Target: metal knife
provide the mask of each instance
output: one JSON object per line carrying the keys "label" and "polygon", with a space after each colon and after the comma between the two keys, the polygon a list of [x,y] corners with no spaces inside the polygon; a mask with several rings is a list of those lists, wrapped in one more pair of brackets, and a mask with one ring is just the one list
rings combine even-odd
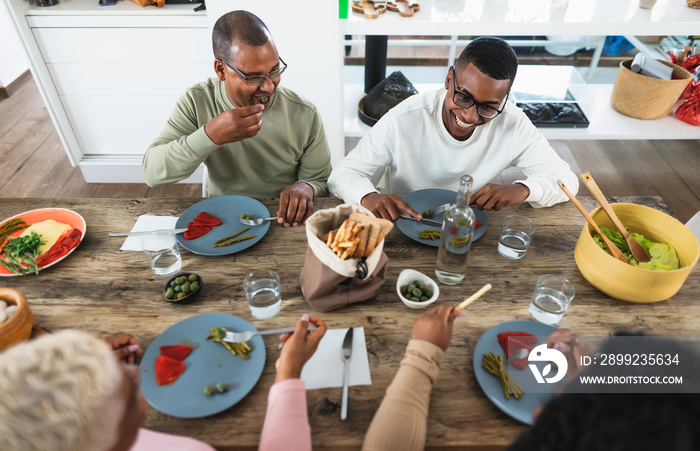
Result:
{"label": "metal knife", "polygon": [[350,369],[349,365],[352,353],[353,335],[354,328],[350,327],[346,333],[342,346],[342,351],[341,356],[344,362],[344,371],[343,384],[342,399],[340,419],[345,421],[347,417],[348,391],[349,385]]}
{"label": "metal knife", "polygon": [[400,215],[400,219],[410,220],[422,223],[428,225],[436,227],[442,227],[442,222],[440,222],[428,219],[417,219],[410,216],[402,215]]}
{"label": "metal knife", "polygon": [[163,229],[148,231],[142,231],[123,233],[109,233],[109,236],[140,236],[147,235],[158,232],[169,232],[175,234],[183,233],[189,229],[187,228],[181,228],[179,229]]}

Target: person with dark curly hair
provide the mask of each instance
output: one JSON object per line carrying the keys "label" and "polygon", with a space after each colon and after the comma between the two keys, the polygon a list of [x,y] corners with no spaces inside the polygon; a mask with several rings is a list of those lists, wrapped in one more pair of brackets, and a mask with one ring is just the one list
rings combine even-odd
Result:
{"label": "person with dark curly hair", "polygon": [[[544,207],[568,200],[556,183],[560,178],[574,194],[578,189],[578,181],[566,162],[562,160],[523,112],[507,99],[518,68],[517,56],[509,44],[498,37],[479,37],[466,46],[453,67],[449,68],[443,89],[420,93],[409,97],[387,112],[360,141],[355,149],[334,167],[328,182],[331,193],[347,202],[364,206],[380,217],[396,221],[403,209],[417,219],[422,216],[400,197],[417,190],[431,188],[456,189],[461,175],[468,174],[473,177],[475,192],[471,200],[479,209],[496,210],[526,202],[535,207]],[[526,177],[509,185],[491,183],[508,167],[521,168]],[[383,169],[386,186],[381,193],[372,181]]]}

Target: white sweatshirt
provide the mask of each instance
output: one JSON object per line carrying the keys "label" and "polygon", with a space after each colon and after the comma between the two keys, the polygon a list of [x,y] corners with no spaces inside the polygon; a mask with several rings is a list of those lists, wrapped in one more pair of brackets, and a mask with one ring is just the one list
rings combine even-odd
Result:
{"label": "white sweatshirt", "polygon": [[517,106],[508,101],[502,114],[484,125],[478,126],[471,137],[465,141],[456,140],[449,134],[442,120],[442,108],[447,90],[441,89],[411,96],[392,109],[376,123],[367,135],[360,140],[357,147],[335,166],[328,181],[330,193],[349,203],[359,204],[365,195],[378,191],[370,180],[378,169],[385,167],[386,193],[393,193],[400,197],[417,190],[431,188],[458,190],[460,176],[467,174],[473,176],[473,193],[493,180],[509,167],[522,168],[526,179],[513,182],[525,184],[531,191],[526,200],[534,207],[547,207],[568,199],[556,183],[560,178],[574,195],[578,190],[578,180],[565,161],[561,159],[537,129]]}

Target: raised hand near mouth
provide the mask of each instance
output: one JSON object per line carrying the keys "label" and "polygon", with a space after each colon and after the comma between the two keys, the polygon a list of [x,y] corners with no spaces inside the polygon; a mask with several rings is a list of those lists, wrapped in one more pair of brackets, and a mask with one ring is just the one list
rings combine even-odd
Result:
{"label": "raised hand near mouth", "polygon": [[216,145],[222,145],[228,143],[235,142],[254,137],[259,132],[262,127],[262,113],[264,106],[260,104],[241,107],[228,110],[220,114],[215,117],[205,125],[205,132]]}

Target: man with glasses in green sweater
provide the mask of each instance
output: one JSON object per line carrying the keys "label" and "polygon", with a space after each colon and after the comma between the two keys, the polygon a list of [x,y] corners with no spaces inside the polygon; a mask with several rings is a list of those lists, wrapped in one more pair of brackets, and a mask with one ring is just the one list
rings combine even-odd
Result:
{"label": "man with glasses in green sweater", "polygon": [[302,224],[313,212],[313,197],[328,195],[327,180],[331,170],[330,153],[322,122],[315,106],[288,89],[278,86],[287,65],[279,55],[269,30],[258,17],[246,11],[232,11],[219,18],[213,29],[214,68],[217,77],[192,86],[178,101],[164,129],[147,150],[143,160],[143,174],[150,187],[173,183],[188,178],[203,162],[208,170],[208,189],[210,195],[238,194],[254,197],[280,197],[278,221],[286,226]]}

